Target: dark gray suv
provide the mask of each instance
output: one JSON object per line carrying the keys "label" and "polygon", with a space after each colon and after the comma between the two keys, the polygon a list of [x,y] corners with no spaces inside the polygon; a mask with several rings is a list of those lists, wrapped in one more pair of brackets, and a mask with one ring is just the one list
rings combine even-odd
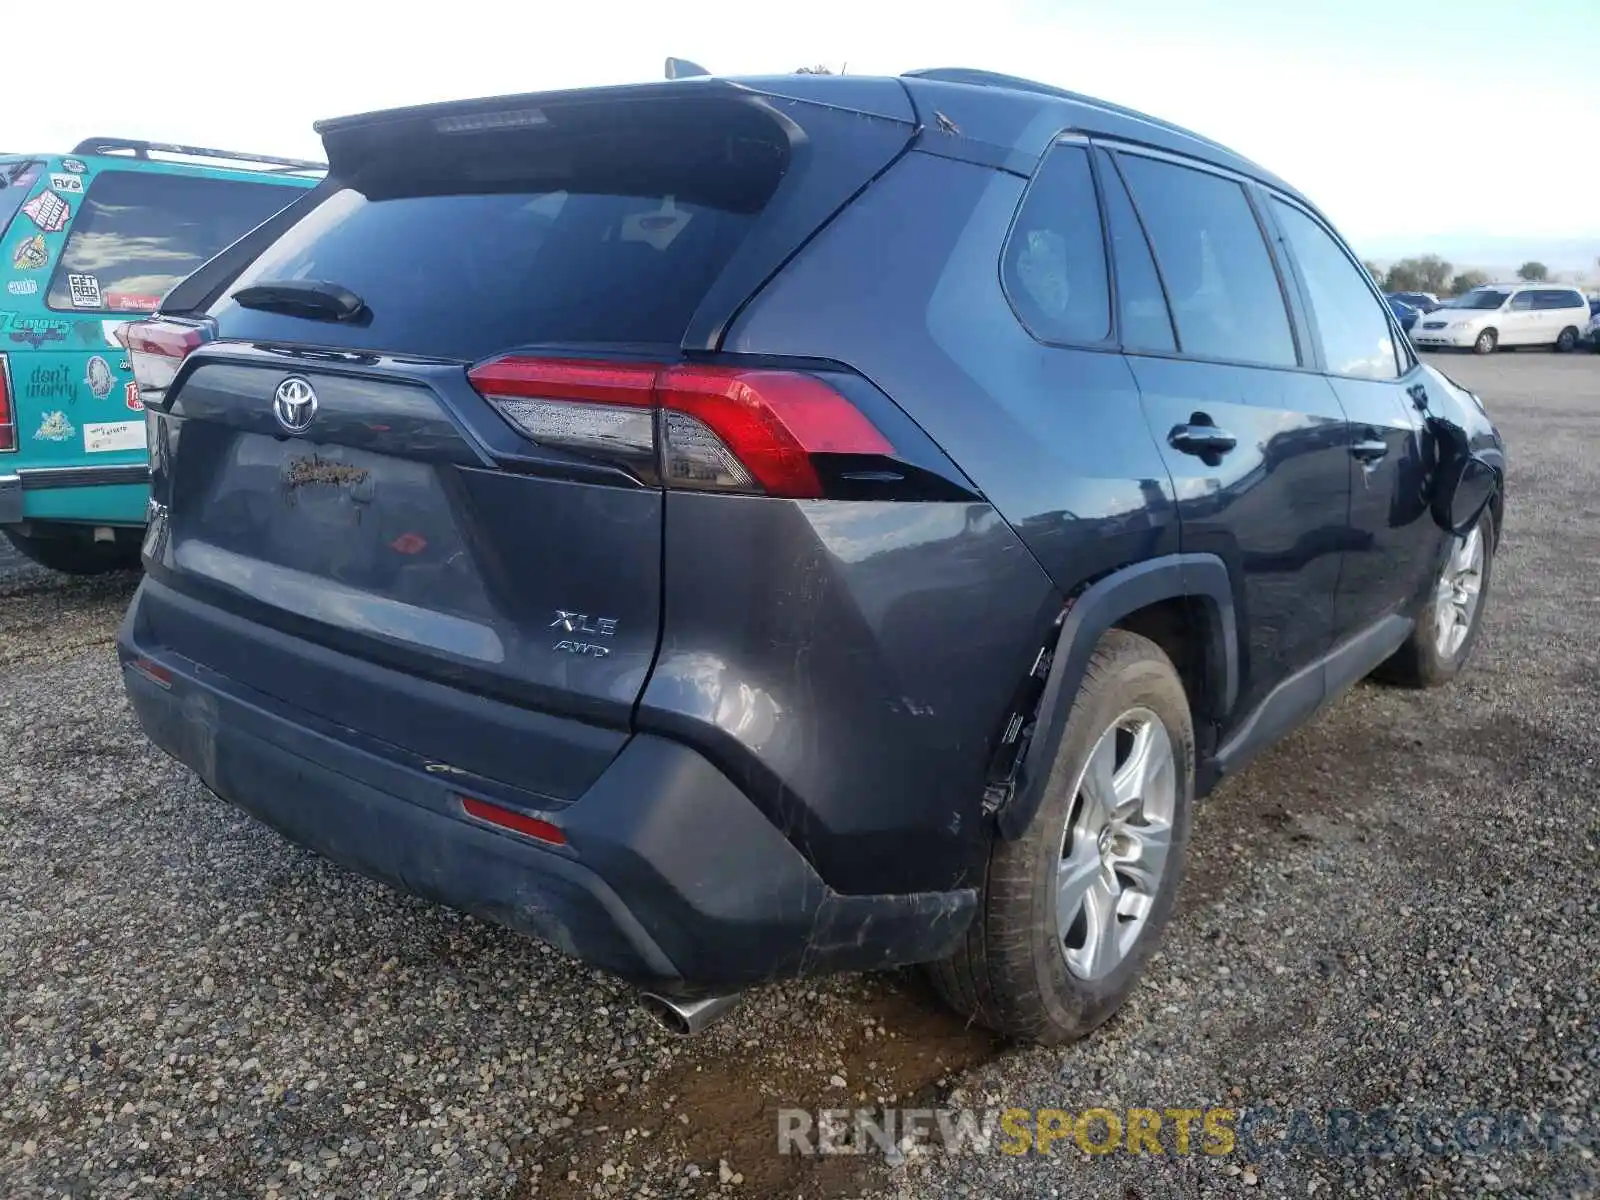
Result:
{"label": "dark gray suv", "polygon": [[1307,200],[1253,163],[1163,121],[1018,79],[948,69],[895,78],[709,79],[454,103],[326,121],[327,181],[201,269],[126,335],[149,419],[154,487],[143,582],[118,640],[130,700],[149,736],[228,800],[342,864],[535,935],[650,990],[690,1028],[740,988],[794,973],[926,963],[954,1006],[1001,1031],[1048,1042],[1084,1034],[1122,1002],[1172,910],[1195,797],[1373,669],[1417,685],[1449,680],[1473,648],[1499,526],[1503,452],[1480,402],[1416,359],[1363,268]]}

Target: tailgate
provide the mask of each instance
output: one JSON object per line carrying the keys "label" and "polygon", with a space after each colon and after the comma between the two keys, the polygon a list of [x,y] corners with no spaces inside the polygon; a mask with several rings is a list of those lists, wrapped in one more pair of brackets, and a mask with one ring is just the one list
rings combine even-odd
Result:
{"label": "tailgate", "polygon": [[[353,356],[356,361],[309,366],[294,356],[224,343],[203,351],[164,420],[153,462],[166,509],[146,547],[156,579],[290,637],[227,637],[178,610],[154,617],[156,641],[273,698],[464,771],[558,798],[575,796],[605,766],[624,738],[523,720],[515,709],[547,710],[622,732],[653,658],[658,636],[662,498],[658,490],[553,479],[499,469],[480,448],[470,422],[498,421],[455,366]],[[278,419],[286,379],[297,396],[315,396],[315,413],[304,433],[290,437]],[[304,642],[353,658],[343,671]],[[365,663],[397,673],[402,679],[365,673]],[[475,718],[461,691],[481,701]],[[405,676],[437,686],[401,687]]]}

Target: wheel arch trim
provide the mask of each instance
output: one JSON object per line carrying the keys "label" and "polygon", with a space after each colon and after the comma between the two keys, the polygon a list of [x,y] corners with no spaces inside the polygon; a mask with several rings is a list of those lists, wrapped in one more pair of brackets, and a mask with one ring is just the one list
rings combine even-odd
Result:
{"label": "wheel arch trim", "polygon": [[[1119,569],[1090,583],[1071,598],[1056,640],[1055,650],[1030,739],[1028,757],[1034,758],[1034,770],[1025,766],[1016,791],[995,815],[998,832],[1009,841],[1022,835],[1043,802],[1055,746],[1059,744],[1091,656],[1101,637],[1127,615],[1162,601],[1185,598],[1196,601],[1204,613],[1204,696],[1191,698],[1191,704],[1220,719],[1233,709],[1239,689],[1239,651],[1233,585],[1225,562],[1213,554],[1167,555]],[[1052,759],[1038,759],[1034,752],[1048,746]]]}

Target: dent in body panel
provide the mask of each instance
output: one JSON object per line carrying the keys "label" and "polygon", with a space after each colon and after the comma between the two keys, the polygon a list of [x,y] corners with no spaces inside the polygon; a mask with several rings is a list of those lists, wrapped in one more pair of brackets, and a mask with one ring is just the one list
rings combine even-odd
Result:
{"label": "dent in body panel", "polygon": [[737,352],[823,356],[850,364],[888,394],[973,481],[1025,543],[1062,592],[1130,561],[1178,551],[1178,532],[1170,481],[1140,409],[1138,389],[1127,364],[1118,354],[1046,346],[1034,340],[1017,321],[1000,288],[1001,247],[1026,181],[992,169],[912,152],[834,222],[755,300],[730,335],[726,348]]}
{"label": "dent in body panel", "polygon": [[811,860],[826,883],[842,893],[941,891],[972,883],[984,842],[980,819],[984,765],[1005,703],[1058,605],[1055,591],[989,504],[795,501],[674,493],[667,497],[663,644],[637,714],[641,731],[657,730],[702,749]]}

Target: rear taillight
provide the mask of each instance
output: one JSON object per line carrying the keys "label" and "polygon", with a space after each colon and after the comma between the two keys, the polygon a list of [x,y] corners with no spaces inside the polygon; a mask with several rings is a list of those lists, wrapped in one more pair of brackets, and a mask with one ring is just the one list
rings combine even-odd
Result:
{"label": "rear taillight", "polygon": [[208,320],[195,321],[170,318],[156,318],[124,325],[117,329],[115,335],[128,351],[141,402],[147,409],[161,406],[167,390],[187,356],[215,336],[215,326]]}
{"label": "rear taillight", "polygon": [[8,452],[17,450],[16,417],[12,392],[9,360],[7,355],[0,353],[0,452]]}
{"label": "rear taillight", "polygon": [[510,421],[537,443],[617,460],[629,465],[651,464],[667,487],[757,493],[790,498],[821,498],[825,493],[814,455],[893,456],[894,446],[849,400],[815,376],[791,371],[714,366],[637,364],[506,356],[471,370],[471,382]]}

